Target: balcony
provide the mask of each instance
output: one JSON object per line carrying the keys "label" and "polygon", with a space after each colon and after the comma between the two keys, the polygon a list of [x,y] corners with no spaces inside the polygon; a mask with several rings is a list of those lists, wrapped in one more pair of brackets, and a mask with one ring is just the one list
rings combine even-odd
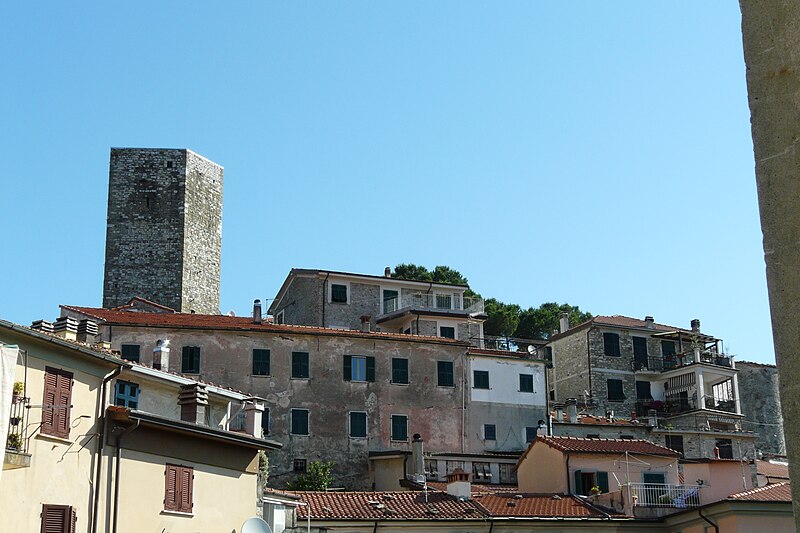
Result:
{"label": "balcony", "polygon": [[736,414],[736,402],[734,398],[716,398],[712,396],[704,396],[701,403],[694,397],[668,398],[664,400],[640,399],[636,399],[636,410],[637,416],[642,417],[648,416],[654,410],[657,416],[667,417],[702,409],[708,409]]}
{"label": "balcony", "polygon": [[478,315],[485,313],[484,300],[479,298],[463,297],[459,294],[409,293],[397,297],[383,300],[383,314],[377,317],[376,321],[380,324],[396,322],[411,312],[419,312],[433,314],[440,316],[450,316],[463,318]]}
{"label": "balcony", "polygon": [[471,337],[469,340],[471,345],[477,348],[489,350],[511,352],[520,352],[530,354],[533,358],[548,359],[543,348],[546,341],[511,337],[489,336]]}
{"label": "balcony", "polygon": [[28,407],[30,403],[30,399],[26,397],[14,395],[12,399],[11,411],[9,423],[9,430],[5,450],[3,468],[5,470],[29,467],[31,462],[31,457],[28,453],[28,441],[26,432]]}
{"label": "balcony", "polygon": [[698,362],[726,368],[733,368],[733,364],[731,356],[709,351],[691,350],[676,354],[664,356],[648,356],[646,360],[644,358],[632,361],[632,366],[633,370],[639,372],[649,371],[654,372],[664,372],[687,366]]}
{"label": "balcony", "polygon": [[700,491],[701,487],[697,485],[677,485],[654,483],[630,483],[631,502],[633,507],[683,509],[701,506]]}

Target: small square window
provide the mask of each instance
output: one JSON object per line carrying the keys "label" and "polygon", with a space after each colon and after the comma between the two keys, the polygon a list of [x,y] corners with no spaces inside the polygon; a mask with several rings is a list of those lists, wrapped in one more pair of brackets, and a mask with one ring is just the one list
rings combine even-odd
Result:
{"label": "small square window", "polygon": [[619,379],[607,379],[607,383],[608,395],[607,397],[609,401],[620,402],[625,400],[623,389],[623,381]]}
{"label": "small square window", "polygon": [[375,382],[375,358],[371,356],[357,356],[345,355],[343,359],[343,378],[345,381],[364,382]]}
{"label": "small square window", "polygon": [[481,370],[475,370],[473,373],[473,387],[477,389],[490,389],[489,378],[489,372]]}
{"label": "small square window", "polygon": [[392,383],[399,384],[408,384],[409,382],[408,359],[404,358],[392,358]]}
{"label": "small square window", "polygon": [[440,326],[440,334],[439,336],[444,338],[455,339],[455,329],[454,327],[446,326]]}
{"label": "small square window", "polygon": [[292,372],[291,377],[293,378],[308,379],[310,375],[309,370],[309,354],[306,352],[292,352]]}
{"label": "small square window", "polygon": [[305,409],[291,409],[291,434],[296,435],[301,435],[305,436],[309,435],[309,410]]}
{"label": "small square window", "polygon": [[166,168],[173,168],[174,163],[172,162],[174,161],[167,161],[166,164]]}
{"label": "small square window", "polygon": [[136,362],[140,362],[140,345],[132,344],[121,344],[121,354],[122,358],[128,360]]}
{"label": "small square window", "polygon": [[533,374],[519,374],[519,382],[520,392],[534,393],[533,384]]}
{"label": "small square window", "polygon": [[293,464],[293,468],[294,472],[303,473],[307,472],[307,463],[306,459],[294,459]]}
{"label": "small square window", "polygon": [[396,441],[408,441],[408,417],[404,415],[391,415],[391,440]]}
{"label": "small square window", "polygon": [[437,385],[443,387],[454,387],[454,365],[452,361],[437,361]]}
{"label": "small square window", "polygon": [[253,349],[252,354],[253,358],[252,363],[252,375],[261,376],[266,376],[270,375],[270,350],[264,349]]}
{"label": "small square window", "polygon": [[193,374],[200,374],[200,347],[194,346],[184,346],[182,350],[182,373]]}
{"label": "small square window", "polygon": [[115,387],[115,405],[125,407],[131,409],[137,409],[138,407],[139,386],[135,383],[117,380]]}
{"label": "small square window", "polygon": [[496,440],[496,424],[484,424],[484,439],[487,440],[492,440],[492,441]]}
{"label": "small square window", "polygon": [[615,333],[610,333],[606,332],[608,333],[603,333],[604,349],[604,354],[607,356],[620,356],[620,349],[619,334]]}
{"label": "small square window", "polygon": [[351,438],[367,438],[367,412],[350,412],[349,420],[350,424],[349,429],[349,434]]}
{"label": "small square window", "polygon": [[347,285],[339,284],[331,284],[331,303],[348,303]]}

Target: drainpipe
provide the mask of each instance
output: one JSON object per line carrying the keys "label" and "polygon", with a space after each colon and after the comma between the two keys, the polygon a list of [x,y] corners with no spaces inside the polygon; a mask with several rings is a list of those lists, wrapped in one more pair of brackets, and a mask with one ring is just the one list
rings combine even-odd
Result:
{"label": "drainpipe", "polygon": [[121,443],[123,438],[139,427],[140,420],[136,420],[135,424],[128,427],[119,434],[116,439],[115,466],[114,497],[114,513],[112,529],[112,533],[117,533],[118,514],[119,504],[119,485],[121,454]]}
{"label": "drainpipe", "polygon": [[589,335],[593,328],[589,328],[586,335],[587,345],[587,352],[588,372],[588,376],[589,394],[593,399],[592,380],[591,354],[590,346],[590,342]]}
{"label": "drainpipe", "polygon": [[718,525],[711,521],[710,519],[703,515],[702,510],[702,508],[698,508],[698,513],[700,517],[702,519],[713,527],[716,533],[720,532]]}
{"label": "drainpipe", "polygon": [[570,478],[569,461],[570,457],[568,453],[566,453],[566,467],[567,489],[567,494],[572,494],[570,487]]}
{"label": "drainpipe", "polygon": [[492,517],[489,518],[490,527],[488,533],[492,533],[493,531],[494,525],[495,523]]}
{"label": "drainpipe", "polygon": [[466,430],[465,426],[466,414],[465,410],[466,408],[466,395],[467,381],[466,370],[468,359],[467,357],[468,349],[463,353],[462,366],[462,381],[461,385],[462,391],[461,431],[461,453],[465,453],[465,446]]}
{"label": "drainpipe", "polygon": [[321,327],[325,327],[325,314],[327,294],[327,288],[328,278],[330,274],[328,271],[323,282],[322,301],[322,320]]}
{"label": "drainpipe", "polygon": [[553,436],[552,429],[552,422],[550,414],[549,406],[549,402],[550,394],[548,380],[548,372],[547,363],[545,363],[544,370],[544,379],[545,389],[544,393],[545,405],[545,418],[547,434],[549,436]]}
{"label": "drainpipe", "polygon": [[93,505],[91,527],[91,533],[97,533],[97,521],[99,501],[99,497],[102,469],[103,452],[105,443],[106,421],[105,413],[106,405],[106,384],[118,376],[124,367],[120,366],[103,378],[100,395],[100,402],[101,412],[98,420],[99,428],[97,453],[98,457],[96,462],[95,483],[93,497]]}

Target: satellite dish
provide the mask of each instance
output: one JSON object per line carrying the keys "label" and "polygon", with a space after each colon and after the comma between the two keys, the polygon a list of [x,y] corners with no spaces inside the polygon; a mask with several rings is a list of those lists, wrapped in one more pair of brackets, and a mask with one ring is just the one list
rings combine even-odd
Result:
{"label": "satellite dish", "polygon": [[527,352],[531,355],[535,355],[537,351],[537,350],[536,346],[532,345],[528,345],[527,350]]}
{"label": "satellite dish", "polygon": [[231,317],[235,317],[236,315],[234,311],[233,310],[229,310],[231,311],[228,311],[227,316]]}
{"label": "satellite dish", "polygon": [[273,533],[268,523],[259,517],[251,517],[245,521],[241,528],[241,533]]}

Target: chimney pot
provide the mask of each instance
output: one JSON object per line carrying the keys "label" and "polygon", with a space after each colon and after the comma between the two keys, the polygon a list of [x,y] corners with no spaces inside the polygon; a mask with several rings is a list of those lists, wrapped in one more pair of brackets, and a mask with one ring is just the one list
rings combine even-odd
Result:
{"label": "chimney pot", "polygon": [[72,317],[66,316],[62,316],[56,320],[53,326],[54,332],[56,335],[69,340],[77,340],[78,320]]}
{"label": "chimney pot", "polygon": [[99,332],[98,326],[95,321],[88,319],[83,319],[78,323],[77,332],[77,340],[81,342],[90,343],[88,344],[94,343],[95,339]]}
{"label": "chimney pot", "polygon": [[645,324],[646,328],[651,329],[655,328],[654,327],[654,318],[651,316],[646,316],[645,319]]}
{"label": "chimney pot", "polygon": [[264,405],[262,403],[255,401],[247,401],[244,408],[245,414],[245,428],[248,434],[256,438],[262,438],[262,420],[265,409]]}
{"label": "chimney pot", "polygon": [[31,329],[48,333],[53,333],[54,331],[53,323],[43,320],[38,320],[31,323]]}
{"label": "chimney pot", "polygon": [[446,489],[448,494],[460,499],[470,499],[471,493],[470,474],[460,468],[456,468],[453,472],[447,475],[447,485]]}
{"label": "chimney pot", "polygon": [[555,403],[554,402],[553,407],[555,411],[555,421],[558,422],[563,422],[564,408],[565,407],[563,403]]}
{"label": "chimney pot", "polygon": [[699,333],[700,331],[700,320],[698,319],[695,319],[691,320],[691,331],[695,333]]}
{"label": "chimney pot", "polygon": [[262,324],[262,310],[261,303],[260,299],[255,299],[253,306],[253,324]]}
{"label": "chimney pot", "polygon": [[577,410],[577,399],[573,398],[569,398],[565,401],[569,422],[572,423],[578,423]]}
{"label": "chimney pot", "polygon": [[388,265],[386,268],[385,266],[384,275],[385,277],[390,278],[391,276],[391,269]]}
{"label": "chimney pot", "polygon": [[170,351],[169,344],[170,340],[158,340],[156,346],[153,350],[151,365],[152,368],[165,371],[169,369],[169,357]]}
{"label": "chimney pot", "polygon": [[413,435],[412,442],[412,466],[413,470],[411,478],[413,482],[424,483],[425,479],[424,462],[424,451],[423,444],[424,442],[420,434],[417,433]]}
{"label": "chimney pot", "polygon": [[370,332],[370,330],[371,324],[370,326],[371,316],[369,315],[364,315],[360,317],[361,325],[361,331],[364,332]]}
{"label": "chimney pot", "polygon": [[200,425],[206,425],[206,413],[209,403],[206,385],[195,382],[194,383],[183,385],[180,388],[178,403],[181,409],[181,420]]}
{"label": "chimney pot", "polygon": [[559,326],[559,333],[565,333],[569,328],[569,313],[565,312],[560,313]]}

